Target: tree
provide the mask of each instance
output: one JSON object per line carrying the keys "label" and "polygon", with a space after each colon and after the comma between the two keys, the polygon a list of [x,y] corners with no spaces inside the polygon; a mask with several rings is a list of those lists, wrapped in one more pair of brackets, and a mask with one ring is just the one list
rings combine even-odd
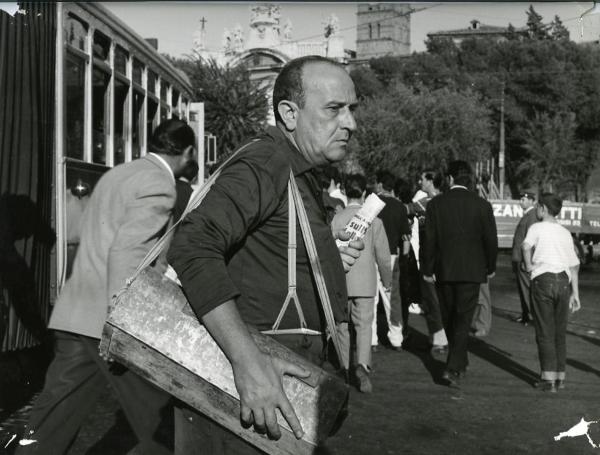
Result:
{"label": "tree", "polygon": [[411,181],[421,170],[435,166],[443,167],[449,160],[464,159],[472,162],[489,156],[493,135],[490,130],[489,113],[476,94],[470,91],[457,92],[446,89],[432,90],[422,87],[418,90],[413,90],[398,82],[383,93],[367,100],[356,110],[357,130],[350,145],[350,160],[358,162],[369,175],[382,168],[389,169],[398,176]]}
{"label": "tree", "polygon": [[555,15],[554,19],[550,25],[550,31],[549,29],[551,39],[556,40],[570,40],[570,33],[566,27],[563,24],[558,15]]}
{"label": "tree", "polygon": [[578,184],[589,177],[597,156],[595,152],[596,148],[577,139],[576,134],[577,123],[575,114],[571,112],[560,112],[552,115],[547,113],[538,113],[529,125],[524,146],[530,155],[520,163],[518,170],[528,181],[536,184],[544,191],[558,192],[564,197],[578,196]]}
{"label": "tree", "polygon": [[266,124],[269,111],[268,100],[268,88],[258,81],[252,81],[246,67],[242,65],[230,66],[219,66],[215,60],[206,60],[196,55],[185,59],[171,59],[175,65],[184,71],[189,77],[195,92],[195,99],[205,102],[205,130],[217,136],[221,156],[226,156],[233,151],[247,138],[254,135],[262,130]]}
{"label": "tree", "polygon": [[360,66],[360,67],[353,69],[350,74],[355,86],[357,96],[362,99],[363,98],[370,97],[383,90],[383,85],[379,80],[375,72],[369,67]]}
{"label": "tree", "polygon": [[548,30],[548,26],[544,24],[542,16],[538,14],[535,10],[531,4],[529,8],[526,12],[527,16],[527,20],[526,24],[528,29],[528,35],[530,39],[539,40],[544,40],[549,38]]}

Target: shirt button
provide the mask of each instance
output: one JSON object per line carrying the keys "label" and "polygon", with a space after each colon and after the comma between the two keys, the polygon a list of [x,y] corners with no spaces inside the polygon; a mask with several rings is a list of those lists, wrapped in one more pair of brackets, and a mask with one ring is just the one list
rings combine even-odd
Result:
{"label": "shirt button", "polygon": [[338,291],[336,292],[336,296],[339,300],[340,299],[343,297],[342,292]]}

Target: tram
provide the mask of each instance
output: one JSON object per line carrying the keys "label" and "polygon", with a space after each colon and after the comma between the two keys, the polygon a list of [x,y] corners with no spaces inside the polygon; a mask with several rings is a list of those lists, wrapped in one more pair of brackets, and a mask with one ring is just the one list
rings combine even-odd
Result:
{"label": "tram", "polygon": [[0,9],[0,351],[29,347],[37,343],[35,327],[47,321],[53,303],[69,272],[79,238],[78,222],[90,193],[100,176],[112,167],[146,155],[148,140],[154,128],[166,118],[185,119],[197,132],[199,156],[204,157],[203,105],[192,102],[193,90],[186,75],[177,69],[151,45],[100,4],[91,2],[33,3],[20,3],[14,15]]}

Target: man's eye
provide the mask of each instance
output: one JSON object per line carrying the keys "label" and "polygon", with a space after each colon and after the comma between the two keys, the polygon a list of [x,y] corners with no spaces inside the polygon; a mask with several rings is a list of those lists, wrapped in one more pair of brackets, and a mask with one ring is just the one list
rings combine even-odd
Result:
{"label": "man's eye", "polygon": [[329,106],[328,109],[330,112],[335,113],[339,112],[340,108],[337,106]]}

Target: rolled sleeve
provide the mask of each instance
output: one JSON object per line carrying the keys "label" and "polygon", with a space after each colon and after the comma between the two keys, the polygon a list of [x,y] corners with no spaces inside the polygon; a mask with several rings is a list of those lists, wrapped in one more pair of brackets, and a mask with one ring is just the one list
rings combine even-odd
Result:
{"label": "rolled sleeve", "polygon": [[288,175],[289,169],[280,169],[272,164],[259,166],[251,161],[240,160],[224,169],[200,206],[188,214],[174,237],[168,255],[168,260],[176,272],[188,299],[197,316],[200,318],[221,304],[241,295],[230,276],[227,267],[228,259],[242,246],[247,234],[258,226],[276,209],[281,193],[275,187],[282,184],[273,182],[273,175]]}

